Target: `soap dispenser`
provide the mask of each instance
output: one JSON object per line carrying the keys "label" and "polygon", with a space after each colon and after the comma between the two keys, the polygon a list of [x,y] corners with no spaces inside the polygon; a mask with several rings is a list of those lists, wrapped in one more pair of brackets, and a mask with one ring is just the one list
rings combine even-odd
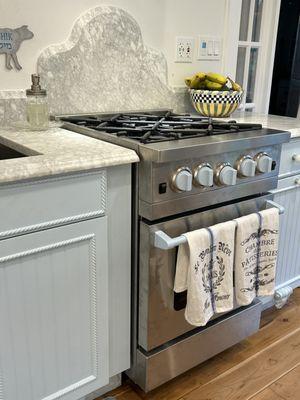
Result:
{"label": "soap dispenser", "polygon": [[32,130],[46,130],[49,126],[49,112],[47,100],[47,94],[46,90],[41,88],[40,83],[40,76],[37,74],[32,74],[31,77],[32,83],[31,88],[26,90],[27,101],[26,108],[27,116],[27,120]]}

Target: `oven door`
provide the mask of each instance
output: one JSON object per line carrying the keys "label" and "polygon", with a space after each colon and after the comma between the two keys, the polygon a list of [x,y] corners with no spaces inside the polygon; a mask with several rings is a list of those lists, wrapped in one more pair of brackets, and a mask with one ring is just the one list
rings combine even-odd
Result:
{"label": "oven door", "polygon": [[154,349],[196,328],[185,321],[184,312],[186,301],[186,294],[177,294],[173,291],[177,252],[177,248],[162,250],[154,246],[154,235],[156,231],[161,230],[171,237],[176,237],[186,232],[209,226],[255,212],[266,208],[266,200],[272,200],[272,194],[265,195],[212,208],[206,209],[190,214],[158,223],[152,223],[145,221],[140,222],[139,286],[138,325],[138,345],[146,351]]}

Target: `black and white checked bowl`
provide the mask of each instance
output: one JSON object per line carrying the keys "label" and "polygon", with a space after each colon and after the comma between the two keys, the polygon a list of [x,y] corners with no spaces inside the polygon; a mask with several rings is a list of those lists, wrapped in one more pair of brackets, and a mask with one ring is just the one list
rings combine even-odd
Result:
{"label": "black and white checked bowl", "polygon": [[244,91],[235,91],[231,90],[227,91],[219,91],[203,90],[189,89],[190,97],[193,105],[196,111],[205,116],[210,117],[227,117],[235,111],[240,104],[242,100],[243,95]]}

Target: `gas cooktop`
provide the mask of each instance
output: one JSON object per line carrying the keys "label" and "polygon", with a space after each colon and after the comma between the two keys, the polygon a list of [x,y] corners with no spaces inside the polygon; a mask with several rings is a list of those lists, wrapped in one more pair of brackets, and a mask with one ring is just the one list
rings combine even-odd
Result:
{"label": "gas cooktop", "polygon": [[167,110],[153,110],[149,111],[142,111],[118,113],[103,113],[79,115],[58,116],[57,119],[63,121],[63,128],[95,138],[135,150],[141,159],[160,163],[194,157],[198,158],[210,154],[222,153],[247,149],[263,145],[271,145],[284,142],[289,134],[281,131],[262,128],[261,124],[245,123],[239,123],[234,120],[227,121],[186,114],[176,114]]}
{"label": "gas cooktop", "polygon": [[261,129],[262,125],[258,124],[244,123],[238,123],[234,120],[228,121],[217,120],[210,118],[185,114],[175,114],[168,110],[167,112],[158,114],[152,113],[122,113],[108,116],[100,115],[82,115],[65,117],[61,118],[63,121],[74,124],[78,126],[89,128],[94,130],[108,133],[117,137],[124,137],[144,144],[201,137],[206,136]]}

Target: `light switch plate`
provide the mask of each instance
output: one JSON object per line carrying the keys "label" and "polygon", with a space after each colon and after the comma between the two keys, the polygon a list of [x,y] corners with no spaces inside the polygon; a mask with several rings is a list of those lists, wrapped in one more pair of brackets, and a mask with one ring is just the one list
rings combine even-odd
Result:
{"label": "light switch plate", "polygon": [[222,41],[221,37],[215,36],[205,36],[199,35],[198,38],[196,45],[197,49],[197,59],[200,60],[219,60],[221,59],[222,51]]}
{"label": "light switch plate", "polygon": [[194,39],[195,38],[191,37],[178,36],[175,40],[176,47],[175,50],[175,61],[178,62],[186,63],[190,63],[193,61],[194,43]]}

